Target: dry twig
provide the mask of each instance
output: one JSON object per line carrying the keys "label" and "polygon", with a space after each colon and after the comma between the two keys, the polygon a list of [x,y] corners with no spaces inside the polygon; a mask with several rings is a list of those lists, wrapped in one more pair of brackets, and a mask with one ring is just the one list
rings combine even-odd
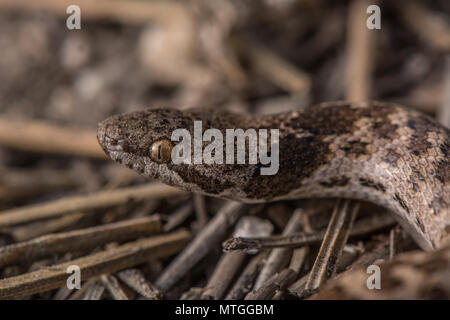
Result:
{"label": "dry twig", "polygon": [[366,10],[368,6],[375,3],[375,1],[363,0],[353,0],[350,6],[347,33],[347,61],[346,65],[347,91],[346,96],[349,101],[364,101],[370,97],[372,68],[373,68],[373,53],[374,37],[373,33],[377,30],[369,30],[366,25]]}
{"label": "dry twig", "polygon": [[275,53],[263,46],[252,42],[240,40],[236,40],[237,45],[243,53],[248,55],[248,58],[251,62],[254,68],[269,81],[281,88],[293,94],[302,95],[306,96],[310,92],[311,86],[311,80],[308,74],[301,70],[296,66],[286,61]]}
{"label": "dry twig", "polygon": [[167,221],[162,229],[166,232],[170,231],[174,229],[180,225],[192,214],[193,210],[193,206],[191,201],[189,201],[181,206],[181,207],[171,214],[167,219]]}
{"label": "dry twig", "polygon": [[437,116],[438,120],[440,123],[448,128],[450,128],[450,56],[449,54],[446,58],[446,62],[445,69],[443,87],[444,95],[443,100],[440,105]]}
{"label": "dry twig", "polygon": [[89,286],[85,293],[83,297],[83,300],[100,300],[104,294],[105,288],[104,286],[96,281],[90,286]]}
{"label": "dry twig", "polygon": [[225,299],[228,300],[234,300],[243,299],[252,288],[254,282],[264,265],[269,252],[268,251],[260,253],[255,257],[254,257],[244,270],[228,294]]}
{"label": "dry twig", "polygon": [[338,260],[347,241],[349,233],[356,215],[359,208],[359,202],[353,202],[349,200],[338,200],[336,206],[329,223],[317,257],[308,277],[305,287],[305,294],[308,294],[317,290],[324,281],[329,278],[335,273]]}
{"label": "dry twig", "polygon": [[21,150],[45,153],[51,153],[75,156],[90,157],[100,159],[107,159],[106,155],[98,144],[95,131],[83,129],[71,129],[51,124],[46,122],[33,120],[16,120],[0,118],[0,145]]}
{"label": "dry twig", "polygon": [[286,289],[288,285],[289,285],[295,280],[297,276],[297,272],[289,268],[285,268],[280,272],[275,274],[268,280],[258,289],[251,292],[246,295],[245,300],[259,300],[268,299],[272,298],[277,290],[281,291]]}
{"label": "dry twig", "polygon": [[[256,290],[264,284],[270,277],[281,269],[288,261],[292,253],[292,250],[287,248],[276,248],[278,249],[273,249],[268,258],[267,262],[264,266],[255,283],[254,288]],[[283,231],[283,235],[288,235],[297,232],[301,227],[301,216],[304,212],[300,209],[297,209],[293,214],[291,218]]]}
{"label": "dry twig", "polygon": [[[223,242],[223,247],[224,251],[241,250],[247,251],[257,249],[286,248],[295,248],[307,245],[320,243],[324,237],[326,231],[317,231],[319,232],[309,233],[301,232],[286,236],[280,235],[265,237],[250,238],[244,237],[231,238]],[[396,222],[389,214],[382,217],[377,216],[364,219],[355,223],[348,237],[362,237],[378,231],[383,230],[394,225]]]}
{"label": "dry twig", "polygon": [[[114,19],[126,23],[148,23],[149,19],[163,22],[174,21],[184,19],[188,14],[184,5],[175,1],[147,1],[121,0],[117,1],[103,0],[92,1],[88,0],[77,0],[76,4],[82,9],[83,18],[92,19]],[[67,0],[43,0],[30,2],[26,0],[2,0],[0,3],[1,8],[21,9],[32,10],[46,10],[57,15],[62,15],[66,18],[66,8],[73,4],[73,1]]]}
{"label": "dry twig", "polygon": [[9,265],[20,262],[37,260],[44,257],[54,254],[59,254],[67,252],[87,250],[100,246],[113,241],[120,242],[132,240],[141,236],[161,232],[161,223],[159,215],[137,219],[128,220],[79,230],[56,234],[50,234],[28,241],[0,247],[0,268]]}
{"label": "dry twig", "polygon": [[197,219],[197,223],[196,227],[200,228],[207,224],[208,219],[208,215],[204,196],[200,194],[194,194],[194,207]]}
{"label": "dry twig", "polygon": [[215,269],[213,274],[209,280],[200,298],[203,300],[216,300],[222,298],[231,281],[236,273],[243,262],[245,258],[245,254],[241,252],[232,252],[230,253],[223,254]]}
{"label": "dry twig", "polygon": [[170,256],[182,249],[190,237],[190,233],[185,230],[181,230],[172,233],[146,238],[84,257],[57,265],[21,275],[0,280],[0,299],[5,299],[18,298],[54,289],[66,284],[68,276],[66,269],[70,266],[75,265],[79,267],[81,272],[81,279],[85,280],[103,274],[113,273],[119,270],[137,265],[151,259],[156,259]]}
{"label": "dry twig", "polygon": [[131,200],[136,201],[142,201],[156,199],[165,198],[180,194],[184,194],[185,192],[163,184],[155,183],[151,183],[138,186],[125,188],[114,190],[106,190],[93,194],[67,197],[56,201],[7,210],[0,213],[0,228],[28,222],[60,216],[64,214],[76,211],[82,211],[109,207],[126,203]]}
{"label": "dry twig", "polygon": [[168,290],[179,280],[213,248],[219,246],[220,242],[225,236],[228,228],[236,222],[239,217],[243,214],[244,205],[237,202],[228,202],[215,216],[198,234],[195,238],[171,263],[159,277],[155,284],[163,293]]}
{"label": "dry twig", "polygon": [[21,242],[30,240],[46,234],[58,232],[68,228],[75,225],[82,220],[85,214],[80,212],[75,212],[66,215],[45,221],[40,221],[28,224],[21,226],[16,226],[12,228],[8,228],[7,230],[13,237],[17,242]]}
{"label": "dry twig", "polygon": [[418,1],[407,1],[404,0],[396,2],[399,14],[407,26],[414,32],[429,46],[434,49],[446,52],[450,52],[450,25],[437,13],[432,12],[428,8]]}
{"label": "dry twig", "polygon": [[[229,286],[232,280],[246,258],[245,254],[241,252],[232,252],[230,253],[224,253],[221,258],[207,284],[204,291],[201,296],[201,299],[221,299]],[[243,235],[248,236],[270,234],[272,230],[272,226],[268,221],[250,216],[244,216],[238,222],[234,231],[233,235]]]}
{"label": "dry twig", "polygon": [[129,300],[127,296],[123,290],[122,289],[118,281],[114,276],[110,275],[102,275],[100,278],[102,283],[104,286],[115,300]]}
{"label": "dry twig", "polygon": [[147,281],[142,273],[139,269],[127,269],[116,274],[120,280],[127,284],[131,288],[144,297],[151,300],[160,300],[162,297],[162,295],[157,288]]}

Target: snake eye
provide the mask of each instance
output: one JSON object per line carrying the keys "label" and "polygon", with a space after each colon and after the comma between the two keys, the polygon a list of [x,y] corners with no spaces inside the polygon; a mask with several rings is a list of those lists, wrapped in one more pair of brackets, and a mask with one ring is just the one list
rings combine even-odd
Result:
{"label": "snake eye", "polygon": [[172,149],[173,147],[171,142],[167,140],[161,140],[152,144],[150,151],[151,158],[156,162],[161,163],[165,163],[170,162]]}

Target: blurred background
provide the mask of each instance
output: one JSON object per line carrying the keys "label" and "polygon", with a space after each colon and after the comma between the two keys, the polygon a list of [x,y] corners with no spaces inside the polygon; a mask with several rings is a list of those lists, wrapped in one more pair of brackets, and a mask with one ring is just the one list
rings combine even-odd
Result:
{"label": "blurred background", "polygon": [[[81,30],[67,30],[66,21],[71,14],[65,12],[72,2],[51,0],[30,1],[20,0],[1,0],[0,5],[1,22],[0,97],[2,115],[53,120],[59,123],[84,125],[90,128],[109,114],[139,109],[158,104],[181,108],[196,106],[213,106],[236,109],[245,112],[280,112],[286,109],[301,108],[313,103],[347,98],[349,67],[356,59],[367,59],[363,65],[370,77],[369,98],[397,101],[432,114],[436,113],[444,101],[446,66],[446,55],[450,48],[449,20],[450,8],[448,1],[399,1],[378,3],[381,10],[381,29],[369,31],[364,27],[369,15],[365,9],[374,2],[361,1],[352,14],[359,14],[364,24],[351,26],[351,12],[348,1],[271,0],[246,2],[194,0],[184,1],[129,1],[123,0],[77,1],[81,14]],[[359,57],[365,51],[354,47],[354,41],[370,48],[369,57]]]}
{"label": "blurred background", "polygon": [[[373,99],[399,103],[429,114],[445,125],[450,126],[450,2],[446,0],[423,1],[265,0],[258,1],[220,0],[153,1],[147,0],[36,0],[0,0],[0,209],[4,210],[61,198],[65,196],[142,183],[146,180],[106,159],[95,138],[96,123],[111,115],[159,105],[182,109],[206,106],[246,113],[275,113],[303,108],[324,101]],[[89,219],[81,213],[72,214],[72,220],[46,220],[13,227],[9,224],[1,230],[0,245],[28,240],[44,234],[116,221],[132,216],[141,216],[153,211],[168,213],[189,198],[181,197],[165,204],[150,201],[139,207],[120,206]],[[368,30],[365,22],[372,15],[365,10],[375,3],[381,10],[381,29]],[[65,10],[74,3],[81,9],[81,29],[69,30],[66,24],[73,13]],[[1,269],[3,277],[24,273],[27,269]],[[193,230],[197,230],[208,221],[203,215],[203,221],[195,221]],[[209,214],[215,211],[215,205],[206,201]],[[162,269],[150,270],[156,276]],[[184,290],[193,283],[187,281]],[[214,257],[216,264],[220,249]]]}

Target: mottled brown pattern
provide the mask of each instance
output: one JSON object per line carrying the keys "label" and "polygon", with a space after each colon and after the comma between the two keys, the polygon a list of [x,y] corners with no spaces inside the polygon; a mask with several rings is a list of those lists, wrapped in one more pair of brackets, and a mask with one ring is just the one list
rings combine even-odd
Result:
{"label": "mottled brown pattern", "polygon": [[319,182],[320,184],[321,185],[328,188],[337,187],[341,187],[347,185],[350,179],[349,177],[344,177],[346,176],[341,177],[335,176],[336,177],[332,177],[328,180]]}
{"label": "mottled brown pattern", "polygon": [[402,155],[397,152],[396,150],[390,148],[385,151],[387,151],[385,156],[383,160],[384,161],[390,165],[394,167],[398,167],[397,163],[401,158],[402,160]]}
{"label": "mottled brown pattern", "polygon": [[435,178],[441,182],[442,184],[446,184],[450,183],[450,169],[449,171],[450,163],[449,161],[447,157],[447,159],[443,159],[439,161],[438,160],[437,168],[435,176]]}
{"label": "mottled brown pattern", "polygon": [[340,149],[344,150],[346,154],[347,157],[352,158],[358,157],[362,155],[366,155],[369,151],[366,148],[368,144],[367,142],[355,141],[350,141],[340,146]]}
{"label": "mottled brown pattern", "polygon": [[[438,247],[446,233],[445,224],[449,221],[450,165],[448,157],[449,151],[449,131],[428,117],[392,104],[373,102],[354,104],[343,102],[333,102],[313,106],[303,112],[293,112],[268,116],[239,115],[221,111],[203,109],[184,111],[162,108],[155,108],[123,115],[113,116],[99,124],[98,139],[105,152],[113,159],[147,176],[187,190],[225,198],[251,202],[260,202],[312,197],[340,197],[367,200],[390,209],[399,222],[425,250]],[[174,129],[185,128],[193,135],[194,120],[203,121],[203,129],[218,128],[225,136],[225,129],[279,129],[280,137],[279,171],[273,176],[260,175],[261,164],[189,164],[157,163],[150,158],[150,149],[153,143],[164,139],[169,140]],[[203,148],[210,143],[204,142]]]}
{"label": "mottled brown pattern", "polygon": [[432,148],[432,143],[426,139],[428,137],[428,133],[433,130],[434,124],[432,120],[425,117],[414,116],[406,122],[408,127],[413,130],[414,134],[412,134],[410,138],[410,142],[408,146],[408,150],[410,150],[414,155],[419,156],[422,154],[427,153],[430,148]]}
{"label": "mottled brown pattern", "polygon": [[373,188],[380,191],[384,192],[386,191],[386,187],[380,183],[378,183],[369,178],[360,178],[359,181],[360,184],[365,187]]}
{"label": "mottled brown pattern", "polygon": [[409,208],[403,200],[398,193],[394,193],[393,199],[399,203],[402,208],[406,210],[407,214],[408,213],[410,212]]}

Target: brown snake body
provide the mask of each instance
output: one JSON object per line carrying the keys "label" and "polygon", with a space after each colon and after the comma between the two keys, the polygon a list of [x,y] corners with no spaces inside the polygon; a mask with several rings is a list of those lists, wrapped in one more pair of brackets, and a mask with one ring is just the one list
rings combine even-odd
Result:
{"label": "brown snake body", "polygon": [[[111,158],[144,175],[193,192],[248,202],[263,202],[290,199],[320,197],[336,197],[369,201],[389,209],[398,221],[423,249],[428,250],[440,247],[446,234],[446,226],[450,220],[450,131],[425,115],[393,104],[376,102],[358,103],[332,102],[313,106],[302,112],[292,112],[268,116],[239,115],[222,111],[204,109],[181,111],[164,108],[157,108],[121,115],[112,116],[99,124],[98,133],[99,143]],[[215,128],[223,132],[228,128],[279,129],[279,171],[274,175],[260,175],[261,164],[175,164],[163,156],[172,150],[171,136],[174,129],[185,128],[192,134],[195,120],[201,120],[205,128]],[[155,159],[155,149],[161,158]],[[203,147],[209,144],[204,142]]]}

